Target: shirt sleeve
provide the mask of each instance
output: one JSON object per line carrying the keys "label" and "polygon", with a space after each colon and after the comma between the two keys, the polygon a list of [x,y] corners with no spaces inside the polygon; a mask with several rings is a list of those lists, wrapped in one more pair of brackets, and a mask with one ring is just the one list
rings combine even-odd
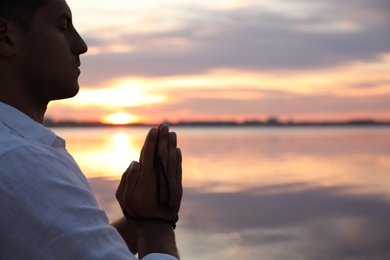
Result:
{"label": "shirt sleeve", "polygon": [[151,254],[149,254],[142,258],[142,260],[178,260],[177,258],[170,255],[165,254],[161,254],[153,253]]}

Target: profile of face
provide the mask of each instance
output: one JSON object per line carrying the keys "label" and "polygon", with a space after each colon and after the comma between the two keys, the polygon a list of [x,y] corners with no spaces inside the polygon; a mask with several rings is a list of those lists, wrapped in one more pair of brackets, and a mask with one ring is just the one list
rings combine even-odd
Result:
{"label": "profile of face", "polygon": [[78,78],[80,74],[80,55],[87,52],[87,46],[74,27],[72,21],[72,13],[65,0],[47,0],[44,5],[36,10],[28,30],[23,37],[23,43],[20,51],[21,69],[23,85],[31,97],[38,102],[48,102],[54,100],[67,98],[75,96],[79,90]]}

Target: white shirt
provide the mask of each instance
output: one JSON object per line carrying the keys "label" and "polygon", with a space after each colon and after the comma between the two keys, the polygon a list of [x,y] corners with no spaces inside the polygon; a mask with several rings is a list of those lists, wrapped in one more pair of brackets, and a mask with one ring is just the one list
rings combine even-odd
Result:
{"label": "white shirt", "polygon": [[[15,108],[0,102],[0,260],[30,259],[49,260],[91,259],[137,259],[131,253],[120,235],[110,224],[104,211],[100,209],[88,182],[76,163],[65,148],[65,141]],[[142,260],[164,259],[168,260],[177,258],[163,254],[150,254]]]}

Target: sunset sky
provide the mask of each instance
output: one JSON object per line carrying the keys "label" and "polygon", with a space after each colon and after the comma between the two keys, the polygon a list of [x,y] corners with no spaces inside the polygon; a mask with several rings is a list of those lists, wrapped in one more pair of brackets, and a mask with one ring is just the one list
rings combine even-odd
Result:
{"label": "sunset sky", "polygon": [[81,89],[77,97],[68,100],[52,102],[46,116],[56,120],[123,120],[148,122],[202,120],[263,120],[273,115],[283,120],[379,119],[390,120],[390,0],[225,0],[221,1],[199,0],[115,0],[107,1],[85,0],[67,0],[73,12],[74,24],[89,46],[89,52],[81,57],[82,63],[80,81]]}

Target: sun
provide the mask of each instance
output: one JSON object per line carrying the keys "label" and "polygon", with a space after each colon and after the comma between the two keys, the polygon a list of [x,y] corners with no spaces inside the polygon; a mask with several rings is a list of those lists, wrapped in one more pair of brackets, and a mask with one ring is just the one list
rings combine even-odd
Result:
{"label": "sun", "polygon": [[122,125],[132,123],[136,121],[137,119],[137,117],[128,113],[122,112],[117,112],[119,113],[112,114],[102,117],[102,122],[105,123],[117,125]]}

